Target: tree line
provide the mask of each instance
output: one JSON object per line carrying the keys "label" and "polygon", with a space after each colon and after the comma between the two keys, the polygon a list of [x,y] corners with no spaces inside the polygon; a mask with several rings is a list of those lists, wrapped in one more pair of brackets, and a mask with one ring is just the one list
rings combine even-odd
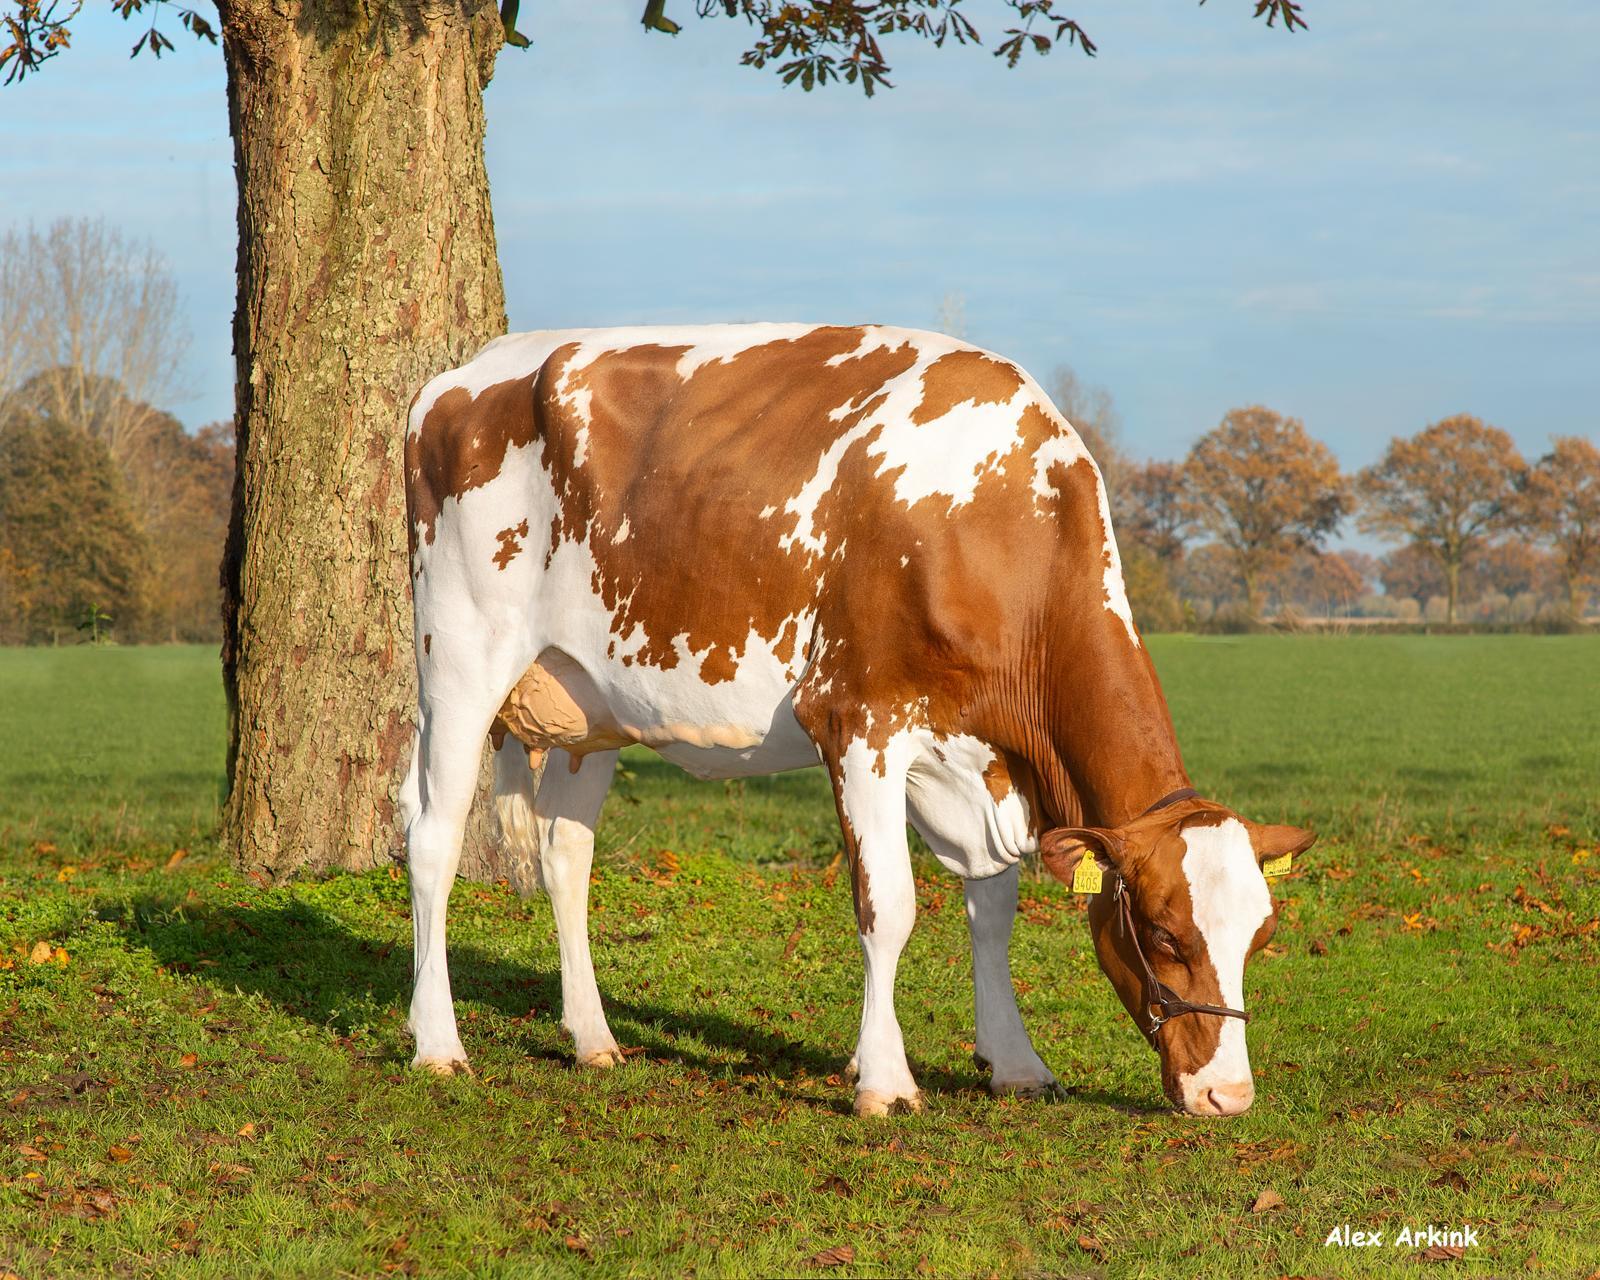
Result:
{"label": "tree line", "polygon": [[[1133,461],[1124,447],[1113,397],[1062,368],[1051,385],[1056,404],[1084,435],[1106,478],[1131,598],[1144,629],[1247,625],[1267,615],[1376,616],[1455,623],[1581,620],[1600,573],[1600,450],[1584,437],[1558,437],[1549,452],[1529,464],[1504,431],[1461,414],[1391,444],[1377,463],[1349,476],[1300,421],[1260,406],[1232,410],[1179,461]],[[184,341],[174,284],[160,257],[99,221],[67,220],[0,236],[0,643],[35,643],[106,634],[133,641],[216,641],[221,635],[218,575],[234,478],[233,424],[221,421],[192,434],[156,403],[177,396]],[[1351,521],[1359,530],[1398,544],[1382,558],[1327,545]],[[960,320],[941,314],[941,327],[958,331]]]}
{"label": "tree line", "polygon": [[234,470],[233,423],[217,422],[192,434],[158,404],[181,393],[179,378],[185,345],[174,283],[159,255],[99,221],[62,220],[41,231],[31,228],[0,234],[0,643],[48,643],[110,635],[136,641],[217,641],[221,633],[218,569],[227,527]]}
{"label": "tree line", "polygon": [[[1549,452],[1527,462],[1504,430],[1465,414],[1448,417],[1406,438],[1394,438],[1378,461],[1352,475],[1344,473],[1327,447],[1308,433],[1301,421],[1260,405],[1233,409],[1178,461],[1133,461],[1119,443],[1115,406],[1104,390],[1088,390],[1065,368],[1054,377],[1057,405],[1083,434],[1105,477],[1133,606],[1143,628],[1154,631],[1195,625],[1248,626],[1268,615],[1374,616],[1442,622],[1542,622],[1552,627],[1581,626],[1589,593],[1600,584],[1600,450],[1585,436],[1556,437]],[[1382,557],[1328,547],[1332,537],[1348,525],[1397,546]]]}

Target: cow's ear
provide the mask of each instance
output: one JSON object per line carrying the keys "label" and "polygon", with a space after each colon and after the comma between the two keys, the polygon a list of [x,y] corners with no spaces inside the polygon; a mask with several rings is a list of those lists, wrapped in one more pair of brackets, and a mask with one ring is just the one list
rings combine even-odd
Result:
{"label": "cow's ear", "polygon": [[1040,839],[1041,859],[1048,870],[1057,878],[1070,886],[1082,885],[1084,879],[1078,875],[1081,864],[1088,858],[1101,872],[1114,872],[1124,847],[1123,838],[1116,831],[1100,828],[1061,827],[1048,830]]}
{"label": "cow's ear", "polygon": [[1248,828],[1258,863],[1276,862],[1304,852],[1312,846],[1317,838],[1316,833],[1295,826],[1278,824],[1268,825],[1250,823]]}

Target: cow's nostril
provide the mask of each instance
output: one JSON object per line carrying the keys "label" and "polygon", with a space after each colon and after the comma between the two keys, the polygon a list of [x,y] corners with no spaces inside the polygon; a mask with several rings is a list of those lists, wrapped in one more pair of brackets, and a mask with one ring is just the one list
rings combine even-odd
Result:
{"label": "cow's nostril", "polygon": [[1248,1110],[1253,1102],[1253,1083],[1240,1086],[1225,1086],[1206,1089],[1205,1098],[1208,1113],[1224,1116],[1238,1115]]}

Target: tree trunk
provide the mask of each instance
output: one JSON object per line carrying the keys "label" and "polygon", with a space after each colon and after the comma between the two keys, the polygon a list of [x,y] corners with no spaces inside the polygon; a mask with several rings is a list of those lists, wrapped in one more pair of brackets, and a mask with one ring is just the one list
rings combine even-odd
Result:
{"label": "tree trunk", "polygon": [[225,836],[240,866],[280,878],[299,871],[370,867],[400,854],[396,796],[412,746],[415,685],[401,455],[407,406],[425,381],[505,330],[504,301],[485,169],[483,95],[502,36],[493,3],[221,0],[231,123],[239,186],[238,301],[234,327],[238,441],[233,514],[224,564],[224,674],[231,717]]}
{"label": "tree trunk", "polygon": [[1460,559],[1452,557],[1446,562],[1447,596],[1447,624],[1452,625],[1456,622],[1460,567]]}

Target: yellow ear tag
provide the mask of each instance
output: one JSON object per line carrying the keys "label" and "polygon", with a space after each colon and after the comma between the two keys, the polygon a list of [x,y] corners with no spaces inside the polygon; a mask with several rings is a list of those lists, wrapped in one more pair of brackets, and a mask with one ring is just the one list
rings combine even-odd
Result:
{"label": "yellow ear tag", "polygon": [[1094,894],[1101,892],[1103,885],[1103,873],[1093,855],[1086,851],[1084,856],[1076,866],[1071,887],[1073,893]]}
{"label": "yellow ear tag", "polygon": [[1275,877],[1288,874],[1291,869],[1293,853],[1286,853],[1278,857],[1267,860],[1262,865],[1262,872],[1265,877]]}

